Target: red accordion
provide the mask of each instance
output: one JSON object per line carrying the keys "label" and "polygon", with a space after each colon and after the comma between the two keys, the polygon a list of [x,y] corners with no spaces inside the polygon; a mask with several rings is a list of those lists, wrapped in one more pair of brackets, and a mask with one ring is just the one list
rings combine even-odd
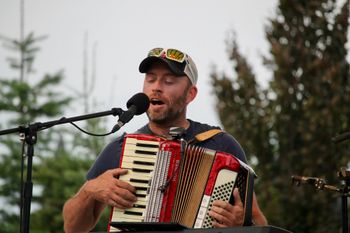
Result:
{"label": "red accordion", "polygon": [[213,220],[208,214],[214,200],[218,199],[233,203],[232,191],[237,186],[245,209],[245,225],[249,225],[251,214],[252,189],[254,177],[254,173],[252,169],[232,155],[192,145],[185,145],[177,140],[167,140],[149,135],[137,134],[130,134],[125,137],[120,160],[120,167],[129,170],[127,174],[119,177],[119,179],[131,183],[136,189],[137,202],[129,209],[123,209],[112,208],[110,222],[108,230],[113,231],[118,223],[131,222],[137,223],[142,222],[177,223],[189,228],[211,228]]}

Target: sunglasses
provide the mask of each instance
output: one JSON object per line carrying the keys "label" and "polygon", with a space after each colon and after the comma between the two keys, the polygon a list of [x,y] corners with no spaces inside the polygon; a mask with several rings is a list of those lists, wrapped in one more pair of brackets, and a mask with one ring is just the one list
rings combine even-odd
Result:
{"label": "sunglasses", "polygon": [[152,57],[159,57],[166,58],[173,61],[180,63],[184,62],[186,58],[186,54],[176,49],[169,49],[159,48],[155,48],[150,51],[149,50],[148,57],[154,56]]}

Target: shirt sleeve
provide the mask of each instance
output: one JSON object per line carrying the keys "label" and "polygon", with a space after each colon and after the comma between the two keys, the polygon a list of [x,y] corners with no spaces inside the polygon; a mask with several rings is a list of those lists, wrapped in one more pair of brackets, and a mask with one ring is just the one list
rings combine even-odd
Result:
{"label": "shirt sleeve", "polygon": [[197,145],[214,150],[228,153],[232,155],[233,155],[240,160],[245,163],[247,163],[247,159],[246,158],[245,153],[241,146],[235,138],[229,134],[224,132],[223,132],[216,135],[212,138],[202,143],[200,143]]}
{"label": "shirt sleeve", "polygon": [[122,147],[124,135],[119,137],[118,138],[107,145],[98,156],[96,160],[92,166],[89,170],[86,176],[87,181],[88,180],[93,179],[97,177],[106,171],[110,169],[113,169],[118,167],[119,165],[121,149]]}
{"label": "shirt sleeve", "polygon": [[243,149],[236,139],[232,136],[232,135],[225,133],[222,134],[217,136],[222,138],[219,140],[221,140],[223,144],[222,146],[224,151],[233,155],[242,161],[242,162],[247,163],[247,161],[245,153]]}

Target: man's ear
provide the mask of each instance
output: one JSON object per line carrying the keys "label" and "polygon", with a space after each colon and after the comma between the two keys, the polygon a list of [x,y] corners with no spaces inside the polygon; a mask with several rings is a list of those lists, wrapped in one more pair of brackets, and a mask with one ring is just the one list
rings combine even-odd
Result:
{"label": "man's ear", "polygon": [[196,96],[198,91],[196,86],[192,85],[189,89],[188,91],[186,100],[186,104],[188,104],[194,100]]}

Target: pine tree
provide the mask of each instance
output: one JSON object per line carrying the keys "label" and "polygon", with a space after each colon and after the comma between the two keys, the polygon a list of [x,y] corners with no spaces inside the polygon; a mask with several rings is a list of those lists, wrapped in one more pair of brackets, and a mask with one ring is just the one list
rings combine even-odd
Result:
{"label": "pine tree", "polygon": [[[32,210],[30,218],[30,232],[38,233],[45,232],[63,232],[62,208],[66,200],[76,193],[79,188],[84,182],[87,171],[106,142],[106,138],[86,136],[79,131],[74,131],[66,127],[60,126],[39,132],[34,154],[33,178],[34,189],[32,201]],[[0,98],[4,101],[0,101],[0,112],[7,121],[1,128],[18,126],[37,122],[39,118],[50,118],[62,116],[64,110],[72,100],[84,100],[85,114],[91,105],[87,94],[92,92],[95,73],[93,74],[89,89],[83,88],[83,93],[76,92],[76,97],[66,97],[61,93],[56,91],[64,78],[62,70],[53,75],[47,74],[42,78],[35,77],[33,65],[40,47],[36,44],[47,37],[36,37],[31,32],[23,41],[19,41],[2,37],[0,38],[6,42],[6,47],[13,51],[17,56],[8,58],[10,67],[19,72],[18,78],[0,78]],[[7,204],[0,207],[0,224],[1,232],[19,232],[19,224],[20,192],[21,188],[20,179],[22,146],[17,135],[0,136],[0,180],[1,184],[0,191],[0,199]],[[105,120],[96,118],[85,121],[83,128],[89,132],[100,133],[106,133]],[[106,229],[108,216],[107,210],[95,229]]]}
{"label": "pine tree", "polygon": [[[2,77],[0,81],[0,95],[1,101],[0,106],[0,110],[5,119],[8,119],[8,123],[4,126],[13,127],[33,123],[36,119],[45,117],[49,118],[61,114],[65,106],[69,103],[71,99],[63,96],[52,88],[59,84],[63,78],[62,71],[52,75],[48,74],[38,81],[32,81],[30,75],[33,75],[33,64],[36,54],[40,49],[35,45],[44,37],[35,37],[32,32],[22,41],[6,39],[7,47],[19,54],[20,60],[16,57],[11,57],[8,59],[11,67],[19,72],[18,78],[14,79]],[[19,231],[19,220],[18,218],[20,206],[21,174],[22,148],[18,135],[6,135],[0,137],[0,143],[2,147],[0,159],[0,175],[2,183],[0,190],[0,195],[6,205],[1,207],[0,224],[3,232],[10,232]],[[51,153],[50,140],[54,132],[50,129],[45,132],[41,132],[38,136],[40,141],[35,148],[38,158]],[[37,159],[33,161],[36,163]]]}
{"label": "pine tree", "polygon": [[290,1],[280,0],[275,18],[270,19],[269,25],[266,29],[266,35],[271,47],[270,51],[271,55],[265,61],[273,72],[273,77],[267,90],[260,90],[254,82],[255,78],[242,55],[238,53],[237,45],[233,43],[230,59],[234,62],[237,76],[234,80],[214,74],[212,75],[215,93],[218,99],[218,108],[224,127],[240,140],[259,176],[256,188],[259,201],[271,224],[281,226],[296,232],[338,232],[341,226],[341,213],[339,203],[339,195],[325,191],[317,191],[312,187],[303,187],[297,188],[291,186],[291,176],[295,174],[300,175],[322,177],[331,184],[341,185],[335,173],[342,167],[347,167],[349,162],[349,144],[335,145],[330,139],[337,134],[350,128],[350,91],[349,64],[346,58],[346,46],[349,23],[349,0],[342,4],[332,1]]}

